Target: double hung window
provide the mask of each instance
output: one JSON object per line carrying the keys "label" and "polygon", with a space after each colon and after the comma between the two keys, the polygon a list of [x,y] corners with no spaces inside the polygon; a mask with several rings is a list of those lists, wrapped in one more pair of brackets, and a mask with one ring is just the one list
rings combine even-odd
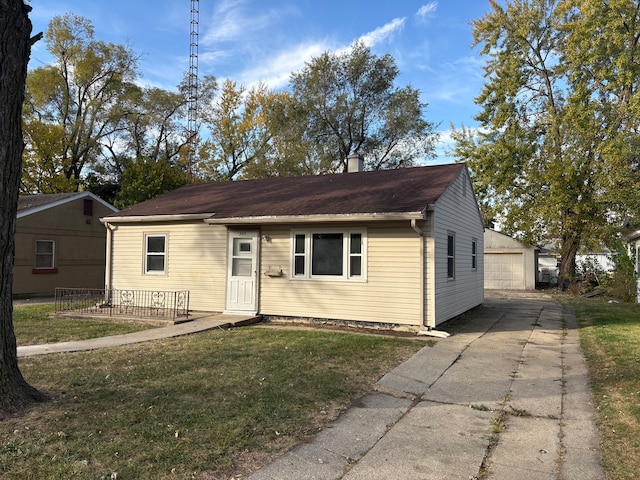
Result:
{"label": "double hung window", "polygon": [[471,250],[471,266],[472,270],[477,270],[477,241],[476,239],[472,239]]}
{"label": "double hung window", "polygon": [[166,235],[162,234],[158,235],[146,235],[145,240],[145,274],[164,274],[166,267]]}
{"label": "double hung window", "polygon": [[450,232],[447,235],[447,278],[451,280],[455,278],[455,234]]}
{"label": "double hung window", "polygon": [[330,230],[320,230],[316,231],[292,232],[292,277],[311,279],[365,280],[366,270],[366,230],[350,230],[346,231]]}
{"label": "double hung window", "polygon": [[56,266],[54,264],[55,242],[52,240],[36,240],[35,267],[37,269],[52,269]]}

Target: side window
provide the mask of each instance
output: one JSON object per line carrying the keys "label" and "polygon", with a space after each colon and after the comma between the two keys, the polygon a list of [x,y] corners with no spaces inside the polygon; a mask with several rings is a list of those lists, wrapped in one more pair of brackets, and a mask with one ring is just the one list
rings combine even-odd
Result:
{"label": "side window", "polygon": [[160,235],[147,235],[145,239],[145,273],[150,274],[161,274],[165,273],[166,261],[166,235],[162,234]]}
{"label": "side window", "polygon": [[450,232],[449,232],[447,236],[447,279],[455,279],[455,234]]}
{"label": "side window", "polygon": [[294,265],[293,272],[294,276],[305,276],[306,272],[305,264],[306,264],[306,234],[294,234]]}
{"label": "side window", "polygon": [[36,240],[35,265],[35,269],[50,269],[54,268],[54,264],[55,242],[51,240]]}
{"label": "side window", "polygon": [[471,264],[472,270],[477,270],[477,241],[476,239],[472,239],[471,250]]}
{"label": "side window", "polygon": [[363,255],[362,233],[351,233],[349,243],[349,277],[362,277],[362,268],[363,263],[362,259]]}

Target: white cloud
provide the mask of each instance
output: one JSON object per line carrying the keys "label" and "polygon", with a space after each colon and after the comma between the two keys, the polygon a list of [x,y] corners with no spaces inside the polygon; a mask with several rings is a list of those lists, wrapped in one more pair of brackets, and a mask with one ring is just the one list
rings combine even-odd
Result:
{"label": "white cloud", "polygon": [[259,15],[255,15],[255,10],[249,11],[243,8],[245,0],[222,0],[216,7],[211,19],[211,26],[208,30],[201,38],[201,43],[205,45],[210,45],[219,42],[242,40],[246,38],[248,32],[254,33],[264,30],[280,19],[280,14],[274,10],[268,10],[263,12]]}
{"label": "white cloud", "polygon": [[258,64],[239,73],[239,82],[245,85],[249,88],[259,83],[265,83],[270,89],[277,89],[283,87],[288,83],[291,73],[298,71],[303,67],[305,63],[331,49],[329,45],[323,42],[316,42],[296,45],[287,50],[282,50],[276,53],[271,58],[265,58]]}
{"label": "white cloud", "polygon": [[398,31],[402,30],[405,24],[406,18],[395,18],[390,22],[372,31],[361,36],[358,40],[368,47],[372,47],[383,42]]}
{"label": "white cloud", "polygon": [[416,13],[416,17],[423,22],[427,21],[433,17],[439,3],[433,1],[420,7]]}

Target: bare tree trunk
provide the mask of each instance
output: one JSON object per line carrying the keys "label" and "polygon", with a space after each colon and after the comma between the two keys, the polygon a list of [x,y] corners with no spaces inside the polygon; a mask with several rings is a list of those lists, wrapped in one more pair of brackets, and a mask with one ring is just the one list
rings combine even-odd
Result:
{"label": "bare tree trunk", "polygon": [[0,0],[0,194],[0,418],[18,412],[31,402],[43,400],[42,394],[26,383],[18,367],[16,341],[13,326],[13,305],[12,294],[15,229],[21,169],[22,153],[24,146],[22,135],[22,108],[27,71],[27,67],[31,46],[39,37],[30,38],[32,26],[27,13],[32,9],[24,4],[23,0]]}

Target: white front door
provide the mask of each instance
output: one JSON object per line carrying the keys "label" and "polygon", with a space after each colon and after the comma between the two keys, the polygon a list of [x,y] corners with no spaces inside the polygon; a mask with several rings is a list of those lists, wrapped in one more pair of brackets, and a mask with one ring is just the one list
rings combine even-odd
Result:
{"label": "white front door", "polygon": [[230,231],[229,235],[228,256],[227,292],[226,313],[240,313],[253,314],[257,313],[257,276],[258,244],[258,231]]}

